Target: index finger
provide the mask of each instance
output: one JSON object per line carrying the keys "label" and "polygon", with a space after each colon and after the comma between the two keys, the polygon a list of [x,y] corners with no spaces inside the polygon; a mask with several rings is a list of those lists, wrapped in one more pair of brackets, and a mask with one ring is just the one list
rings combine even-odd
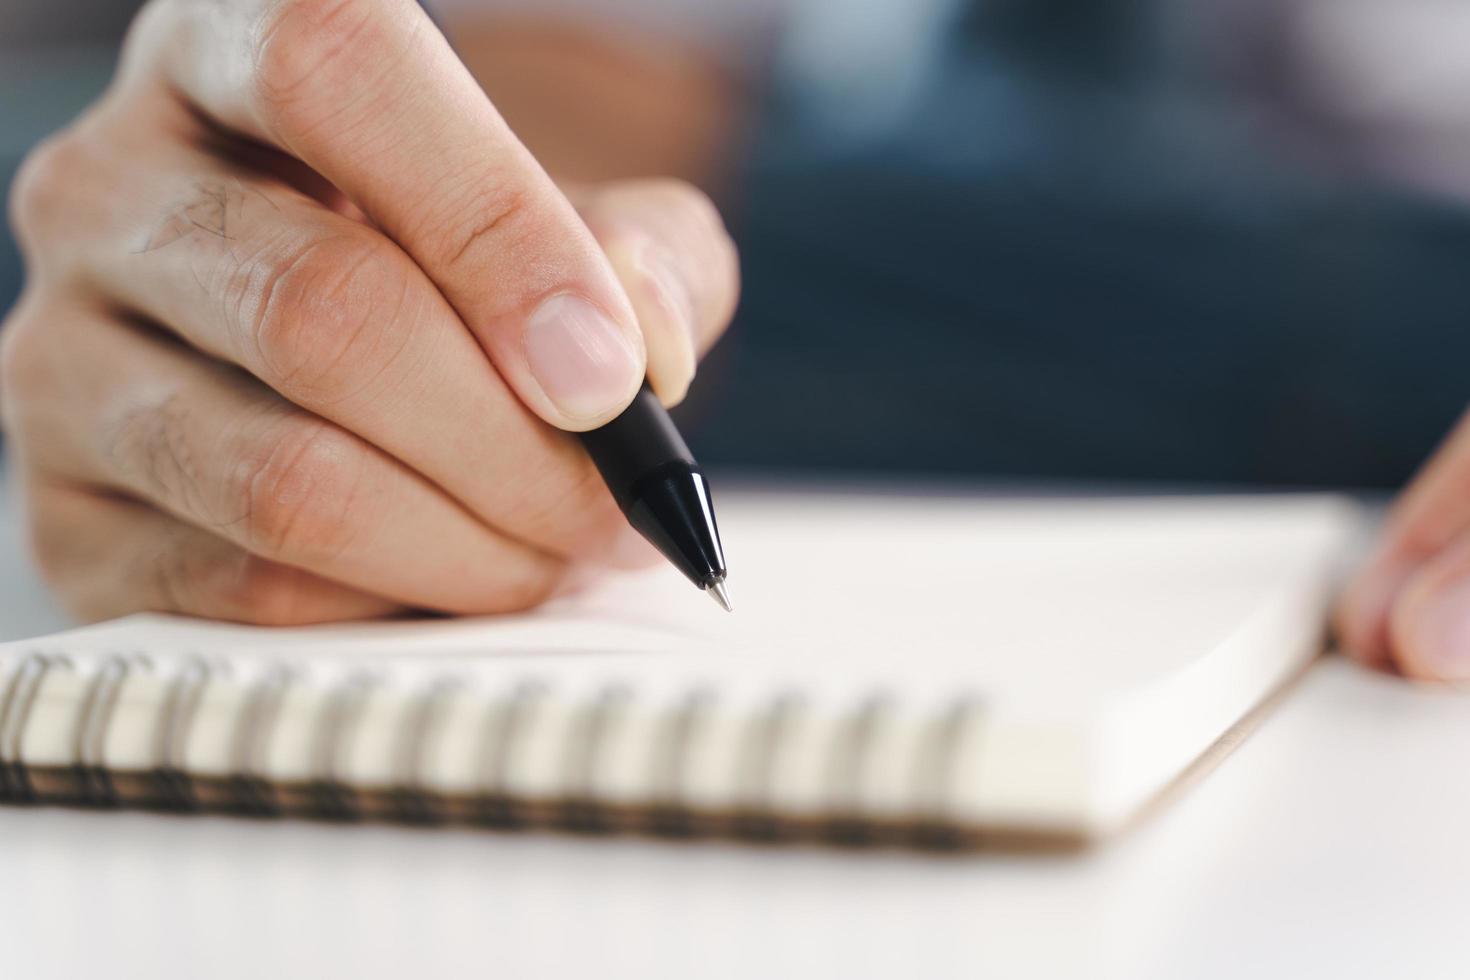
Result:
{"label": "index finger", "polygon": [[299,159],[340,189],[423,268],[460,315],[523,402],[547,422],[572,431],[597,427],[621,412],[642,383],[646,356],[634,313],[608,262],[569,202],[509,128],[422,9],[412,0],[236,0],[228,4],[157,0],[137,29],[129,60],[156,67],[193,106],[222,126],[272,145]]}

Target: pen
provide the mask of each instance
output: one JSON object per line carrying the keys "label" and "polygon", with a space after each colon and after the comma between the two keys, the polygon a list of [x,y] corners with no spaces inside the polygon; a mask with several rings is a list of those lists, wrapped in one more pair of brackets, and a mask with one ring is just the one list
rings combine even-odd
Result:
{"label": "pen", "polygon": [[727,571],[707,481],[667,412],[645,382],[628,407],[615,420],[579,436],[628,521],[681,572],[727,611],[732,610],[725,584]]}

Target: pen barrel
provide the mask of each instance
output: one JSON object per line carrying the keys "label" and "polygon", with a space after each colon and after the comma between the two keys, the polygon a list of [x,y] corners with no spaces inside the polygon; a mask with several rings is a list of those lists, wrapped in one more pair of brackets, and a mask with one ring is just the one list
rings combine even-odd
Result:
{"label": "pen barrel", "polygon": [[705,590],[725,580],[726,569],[708,483],[663,406],[645,384],[624,412],[604,427],[579,436],[628,521],[693,583]]}
{"label": "pen barrel", "polygon": [[580,434],[581,440],[620,507],[626,512],[636,503],[638,486],[661,472],[684,467],[697,471],[697,464],[669,415],[646,383],[622,413],[603,427]]}

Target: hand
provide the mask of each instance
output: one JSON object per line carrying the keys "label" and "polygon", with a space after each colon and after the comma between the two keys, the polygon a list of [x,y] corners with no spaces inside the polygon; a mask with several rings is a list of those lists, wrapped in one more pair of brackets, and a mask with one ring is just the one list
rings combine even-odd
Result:
{"label": "hand", "polygon": [[1353,580],[1339,604],[1336,626],[1340,641],[1353,657],[1373,667],[1394,668],[1416,679],[1456,681],[1470,680],[1470,418],[1467,414],[1393,507],[1374,553]]}
{"label": "hand", "polygon": [[647,376],[666,402],[682,398],[698,356],[726,326],[737,292],[733,249],[713,208],[696,190],[673,182],[621,183],[562,193],[514,136],[413,0],[152,0],[134,25],[113,87],[79,122],[31,155],[16,182],[11,214],[28,263],[27,289],[0,335],[0,403],[42,573],[75,613],[91,619],[148,609],[272,624],[386,615],[407,607],[476,614],[525,608],[555,591],[575,562],[640,563],[651,553],[631,532],[570,431],[593,428],[617,415]]}

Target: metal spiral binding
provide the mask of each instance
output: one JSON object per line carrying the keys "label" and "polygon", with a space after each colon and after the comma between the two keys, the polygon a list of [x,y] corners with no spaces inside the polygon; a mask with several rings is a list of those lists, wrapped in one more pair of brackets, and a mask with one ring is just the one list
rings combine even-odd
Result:
{"label": "metal spiral binding", "polygon": [[956,830],[950,811],[950,799],[957,777],[956,771],[960,747],[969,728],[977,723],[981,709],[980,701],[972,696],[965,696],[956,700],[931,726],[916,764],[912,795],[917,813],[913,844],[930,849],[954,849],[965,844],[964,835]]}
{"label": "metal spiral binding", "polygon": [[880,728],[891,708],[891,700],[880,692],[866,698],[854,715],[843,724],[842,732],[828,759],[829,777],[826,809],[829,815],[825,832],[834,842],[846,845],[869,843],[875,830],[870,821],[864,819],[860,811],[872,747],[878,737]]}
{"label": "metal spiral binding", "polygon": [[76,784],[79,801],[96,806],[116,806],[118,797],[104,758],[105,741],[121,690],[135,666],[147,663],[141,659],[115,655],[108,658],[94,673],[85,690],[82,710],[73,741],[73,756],[76,761]]}
{"label": "metal spiral binding", "polygon": [[522,731],[527,721],[549,695],[549,688],[540,681],[528,680],[520,683],[514,689],[507,704],[487,704],[481,739],[480,780],[481,790],[476,815],[478,821],[491,826],[510,828],[522,826],[525,822],[523,811],[506,790],[507,775],[520,743]]}
{"label": "metal spiral binding", "polygon": [[620,683],[604,686],[574,727],[565,756],[566,778],[563,784],[569,788],[560,823],[567,829],[582,832],[602,832],[612,829],[609,807],[595,797],[594,788],[602,752],[632,697],[629,689]]}
{"label": "metal spiral binding", "polygon": [[0,801],[11,801],[15,794],[12,790],[13,780],[11,776],[11,756],[7,750],[9,743],[10,720],[13,707],[21,697],[22,680],[26,675],[30,659],[40,655],[32,654],[17,663],[8,673],[4,687],[0,692]]}
{"label": "metal spiral binding", "polygon": [[[952,811],[961,748],[982,714],[977,698],[959,697],[923,723],[912,752],[904,823],[882,824],[862,810],[874,773],[875,750],[889,735],[898,705],[890,695],[876,691],[831,722],[822,760],[822,819],[795,821],[779,813],[775,795],[777,770],[810,706],[798,690],[772,690],[747,717],[731,774],[736,809],[728,825],[721,814],[697,813],[688,796],[693,747],[710,721],[719,693],[712,687],[692,686],[658,718],[645,757],[649,802],[636,815],[597,795],[611,748],[638,694],[624,683],[606,683],[579,707],[559,751],[561,797],[551,809],[513,795],[510,777],[533,737],[537,715],[551,703],[551,688],[533,677],[487,697],[481,706],[475,776],[469,800],[443,799],[425,784],[429,751],[450,699],[467,687],[463,677],[442,676],[417,692],[397,720],[393,737],[392,786],[385,806],[350,785],[345,769],[368,699],[383,681],[372,673],[356,673],[332,685],[313,720],[310,772],[304,807],[317,816],[351,820],[368,814],[415,822],[461,819],[503,828],[545,823],[581,832],[635,829],[667,836],[687,836],[708,827],[759,841],[799,835],[846,845],[899,839],[925,847],[953,847],[966,843]],[[272,815],[304,804],[268,778],[268,751],[284,700],[302,677],[283,664],[260,675],[246,691],[230,749],[230,804],[248,812]],[[116,805],[120,798],[105,760],[107,736],[128,678],[155,666],[143,656],[108,657],[88,679],[72,744],[79,800],[93,805]],[[195,809],[200,800],[185,764],[188,739],[206,689],[225,667],[197,657],[185,663],[167,684],[158,720],[153,778],[162,805]],[[7,665],[0,690],[0,801],[34,800],[35,790],[21,755],[27,725],[50,671],[76,668],[63,656],[34,653]]]}
{"label": "metal spiral binding", "polygon": [[410,709],[404,723],[405,731],[394,766],[395,811],[398,818],[409,823],[436,823],[446,819],[446,810],[441,799],[429,790],[424,779],[425,753],[435,729],[442,719],[444,702],[464,688],[463,678],[450,676],[438,679],[419,695]]}
{"label": "metal spiral binding", "polygon": [[346,820],[360,819],[361,814],[356,791],[343,777],[343,756],[352,736],[356,731],[364,703],[381,682],[377,676],[362,672],[352,675],[332,689],[320,718],[314,741],[311,791],[314,815],[325,819]]}
{"label": "metal spiral binding", "polygon": [[772,783],[777,760],[796,719],[806,706],[800,693],[791,691],[774,696],[767,709],[756,718],[740,760],[737,776],[740,811],[737,815],[735,829],[739,835],[761,840],[774,840],[782,836],[782,826],[772,815]]}
{"label": "metal spiral binding", "polygon": [[63,656],[32,653],[21,660],[0,704],[0,797],[9,802],[31,802],[35,797],[28,771],[21,755],[25,730],[37,696],[47,674],[57,666],[72,668],[71,662]]}
{"label": "metal spiral binding", "polygon": [[203,692],[211,677],[211,665],[201,657],[194,657],[171,679],[165,694],[163,711],[157,733],[153,779],[159,805],[169,809],[188,810],[196,809],[198,805],[190,775],[186,770],[183,757],[187,735],[192,726]]}
{"label": "metal spiral binding", "polygon": [[277,815],[281,809],[275,786],[263,775],[265,767],[265,749],[281,704],[288,690],[297,680],[296,673],[283,665],[278,665],[255,683],[248,692],[235,733],[230,770],[236,774],[231,781],[232,794],[239,810],[245,813],[262,816]]}
{"label": "metal spiral binding", "polygon": [[691,690],[670,714],[656,743],[652,757],[653,770],[651,784],[654,802],[648,818],[648,826],[652,832],[668,836],[688,837],[695,832],[696,826],[685,796],[689,753],[716,699],[712,689],[697,686]]}

